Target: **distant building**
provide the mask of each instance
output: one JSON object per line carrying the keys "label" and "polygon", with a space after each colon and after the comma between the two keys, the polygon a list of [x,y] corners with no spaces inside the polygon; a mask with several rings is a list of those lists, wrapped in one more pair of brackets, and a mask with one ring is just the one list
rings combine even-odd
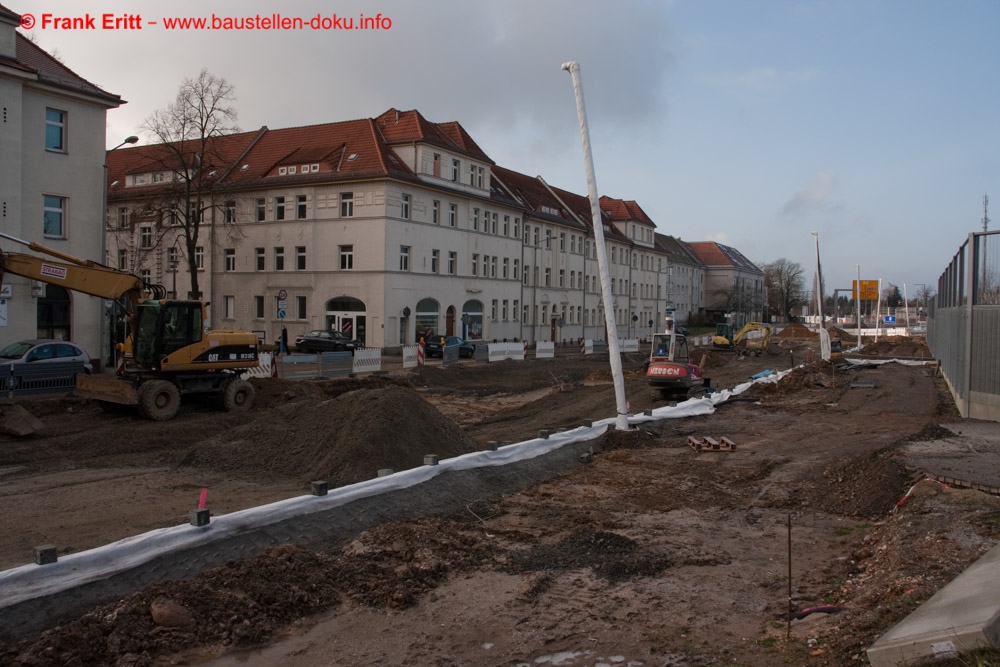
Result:
{"label": "distant building", "polygon": [[[124,104],[121,98],[88,82],[16,31],[21,17],[0,4],[0,103],[2,107],[0,138],[0,230],[27,241],[37,242],[75,256],[104,263],[103,205],[106,111]],[[101,335],[104,312],[102,300],[12,275],[4,275],[0,307],[0,345],[23,339],[41,337],[72,339],[83,345],[94,358],[102,356]],[[27,248],[0,239],[0,246],[5,252],[30,252]]]}
{"label": "distant building", "polygon": [[728,317],[736,325],[741,326],[752,321],[762,321],[764,306],[764,272],[735,248],[715,242],[695,242],[684,244],[705,268],[705,291],[702,309],[708,321],[725,321]]}
{"label": "distant building", "polygon": [[[200,201],[177,198],[184,172],[164,146],[138,146],[109,153],[108,196],[111,223],[108,244],[117,267],[136,273],[185,299],[190,288],[184,244],[178,241],[181,210],[197,210],[205,222],[194,250],[203,298],[211,302],[212,326],[256,330],[273,342],[285,327],[290,337],[316,328],[348,331],[371,347],[391,348],[416,342],[421,334],[458,335],[474,340],[576,341],[581,338],[607,338],[589,198],[551,186],[543,180],[496,165],[458,122],[432,123],[416,111],[389,110],[375,118],[240,133],[212,139],[211,155],[200,167],[208,182]],[[615,321],[620,337],[642,337],[662,328],[668,297],[673,299],[679,324],[702,311],[706,273],[696,256],[675,240],[655,233],[656,225],[635,201],[603,197],[599,201],[608,256]]]}

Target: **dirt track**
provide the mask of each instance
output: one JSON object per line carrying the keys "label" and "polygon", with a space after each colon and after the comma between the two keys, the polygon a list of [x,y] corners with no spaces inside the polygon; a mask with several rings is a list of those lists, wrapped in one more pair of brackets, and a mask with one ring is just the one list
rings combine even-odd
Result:
{"label": "dirt track", "polygon": [[[763,386],[707,417],[665,421],[605,436],[594,462],[514,496],[470,498],[465,512],[381,526],[326,554],[285,545],[249,562],[234,563],[189,582],[165,582],[21,645],[0,646],[0,663],[29,665],[76,664],[142,665],[201,662],[234,650],[273,645],[269,650],[219,660],[219,664],[591,665],[595,664],[694,665],[734,662],[744,665],[857,663],[865,647],[992,545],[1000,534],[1000,509],[990,496],[921,486],[897,514],[889,513],[912,483],[896,451],[908,441],[935,437],[938,423],[955,419],[937,378],[924,368],[895,365],[850,372],[820,362],[795,372],[778,385]],[[314,478],[346,483],[374,476],[376,469],[419,466],[426,452],[447,457],[481,447],[486,440],[523,441],[544,428],[569,427],[611,415],[615,403],[606,361],[573,355],[551,360],[436,368],[365,381],[257,382],[259,407],[250,415],[225,415],[195,404],[165,425],[107,413],[79,400],[43,401],[28,406],[47,428],[31,440],[0,439],[0,467],[3,471],[0,567],[28,563],[33,545],[55,543],[64,554],[184,520],[205,487],[215,514],[305,493]],[[801,362],[810,341],[785,340],[772,356],[738,361],[723,353],[708,353],[704,370],[716,386],[733,386],[760,370]],[[654,405],[637,357],[625,361],[630,408],[637,413]],[[158,597],[183,606],[195,623],[176,628],[155,625],[149,610]],[[795,621],[787,640],[789,522],[792,542],[792,602],[795,611],[826,604],[840,613],[813,613]],[[734,452],[696,452],[687,445],[687,435],[727,436],[738,444]]]}

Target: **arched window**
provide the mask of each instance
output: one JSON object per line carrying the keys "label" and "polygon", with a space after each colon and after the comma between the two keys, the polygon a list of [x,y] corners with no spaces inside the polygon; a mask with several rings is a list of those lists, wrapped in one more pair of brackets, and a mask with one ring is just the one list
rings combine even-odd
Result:
{"label": "arched window", "polygon": [[422,336],[426,337],[427,332],[439,333],[439,305],[437,301],[426,297],[418,302],[416,308],[416,327],[418,339]]}
{"label": "arched window", "polygon": [[469,300],[462,306],[462,320],[465,331],[465,338],[472,340],[481,340],[483,335],[483,303],[477,300]]}
{"label": "arched window", "polygon": [[44,296],[38,299],[37,308],[37,337],[44,338],[66,340],[71,340],[70,315],[70,295],[67,290],[57,285],[47,284]]}

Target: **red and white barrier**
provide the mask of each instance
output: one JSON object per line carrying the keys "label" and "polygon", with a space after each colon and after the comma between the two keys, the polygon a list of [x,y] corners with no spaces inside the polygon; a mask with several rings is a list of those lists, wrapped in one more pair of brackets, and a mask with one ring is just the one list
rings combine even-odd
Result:
{"label": "red and white barrier", "polygon": [[417,359],[417,364],[420,368],[424,365],[425,361],[425,353],[424,342],[422,338],[418,346]]}

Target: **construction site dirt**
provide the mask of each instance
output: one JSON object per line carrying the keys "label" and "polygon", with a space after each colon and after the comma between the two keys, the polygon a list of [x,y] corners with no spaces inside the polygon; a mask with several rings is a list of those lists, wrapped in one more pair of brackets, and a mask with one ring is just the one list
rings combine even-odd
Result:
{"label": "construction site dirt", "polygon": [[[0,617],[0,664],[11,665],[530,665],[867,665],[864,649],[994,545],[1000,535],[1000,499],[987,493],[924,481],[906,451],[911,444],[954,436],[963,423],[935,366],[882,365],[850,368],[821,361],[801,365],[818,353],[817,339],[774,338],[768,355],[739,359],[733,352],[694,350],[714,388],[734,387],[763,370],[795,369],[778,383],[755,385],[710,415],[645,422],[627,431],[611,429],[595,444],[593,457],[514,494],[478,489],[463,507],[370,528],[322,551],[289,543],[180,581],[165,581],[105,603],[46,631],[22,638]],[[162,527],[186,523],[204,490],[213,516],[308,493],[311,481],[326,480],[334,487],[421,465],[427,453],[446,458],[485,448],[487,441],[518,442],[537,437],[540,430],[568,428],[615,415],[615,394],[607,355],[580,355],[562,348],[554,359],[434,365],[370,377],[318,380],[256,379],[257,404],[250,413],[221,413],[212,404],[187,403],[172,422],[153,422],[70,397],[23,403],[44,427],[28,438],[0,435],[0,569],[31,564],[33,546],[55,544],[60,557]],[[623,355],[626,395],[633,415],[665,404],[645,383],[642,353]],[[880,358],[931,358],[925,344],[899,338],[864,349]],[[998,479],[996,458],[974,462],[985,478]],[[708,439],[733,445],[717,449],[692,446]]]}

